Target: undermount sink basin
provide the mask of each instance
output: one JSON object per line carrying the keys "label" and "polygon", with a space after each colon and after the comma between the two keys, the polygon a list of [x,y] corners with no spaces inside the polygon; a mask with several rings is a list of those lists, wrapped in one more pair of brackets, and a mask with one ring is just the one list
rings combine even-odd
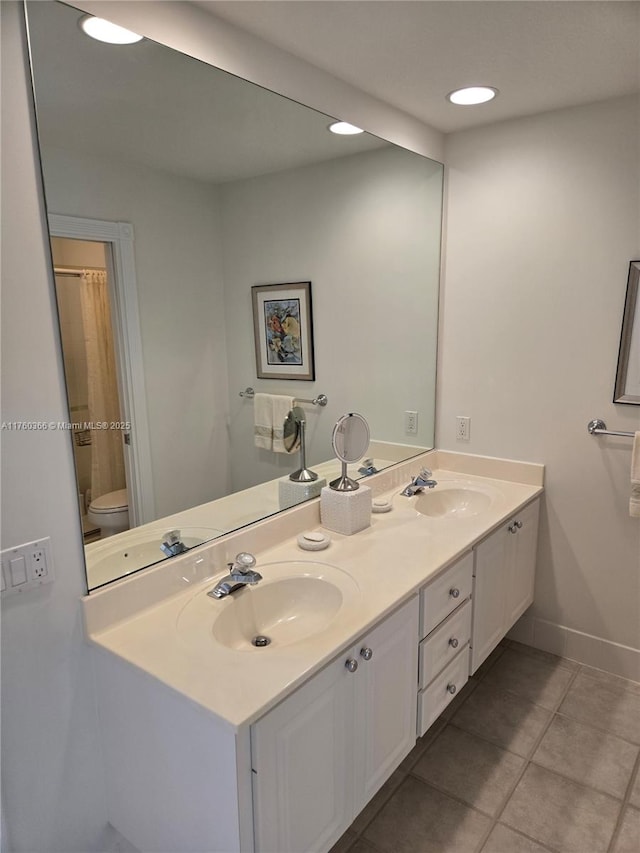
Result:
{"label": "undermount sink basin", "polygon": [[418,495],[413,508],[420,514],[432,517],[455,517],[464,518],[476,516],[484,512],[490,508],[495,498],[495,493],[487,487],[480,488],[466,483],[442,482],[435,487]]}
{"label": "undermount sink basin", "polygon": [[291,561],[257,566],[264,579],[257,584],[242,589],[219,601],[206,595],[213,583],[187,603],[178,617],[178,634],[191,645],[205,646],[212,641],[232,650],[257,652],[285,647],[317,635],[329,627],[344,607],[357,599],[358,587],[354,580],[341,570],[328,564],[308,561]]}

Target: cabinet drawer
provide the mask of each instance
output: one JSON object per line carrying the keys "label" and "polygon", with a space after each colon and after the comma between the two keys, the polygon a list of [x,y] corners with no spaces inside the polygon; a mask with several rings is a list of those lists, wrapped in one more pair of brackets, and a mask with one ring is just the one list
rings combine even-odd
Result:
{"label": "cabinet drawer", "polygon": [[428,687],[418,694],[418,737],[423,735],[467,682],[469,667],[469,647],[467,646]]}
{"label": "cabinet drawer", "polygon": [[419,660],[419,690],[424,687],[469,643],[471,635],[471,600],[467,601],[453,613],[425,639],[420,643]]}
{"label": "cabinet drawer", "polygon": [[471,594],[473,566],[473,554],[470,552],[452,566],[440,577],[428,585],[421,593],[421,606],[420,637],[424,638]]}

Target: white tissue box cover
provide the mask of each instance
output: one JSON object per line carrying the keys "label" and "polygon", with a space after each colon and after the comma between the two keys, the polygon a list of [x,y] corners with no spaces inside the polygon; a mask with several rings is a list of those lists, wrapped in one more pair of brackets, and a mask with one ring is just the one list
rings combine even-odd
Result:
{"label": "white tissue box cover", "polygon": [[279,481],[279,508],[283,510],[320,495],[322,489],[326,484],[326,478],[321,478],[312,482],[297,482],[291,481],[288,477]]}
{"label": "white tissue box cover", "polygon": [[358,532],[370,526],[371,522],[372,496],[371,488],[361,485],[358,490],[350,492],[342,492],[336,491],[327,486],[322,488],[320,505],[322,525],[326,528],[339,533],[350,535]]}

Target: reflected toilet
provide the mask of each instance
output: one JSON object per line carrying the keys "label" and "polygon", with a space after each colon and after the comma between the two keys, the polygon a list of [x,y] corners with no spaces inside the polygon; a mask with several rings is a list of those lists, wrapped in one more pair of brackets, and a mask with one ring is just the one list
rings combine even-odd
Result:
{"label": "reflected toilet", "polygon": [[128,494],[126,489],[122,489],[105,494],[93,500],[90,505],[87,514],[88,519],[101,529],[101,539],[129,529]]}

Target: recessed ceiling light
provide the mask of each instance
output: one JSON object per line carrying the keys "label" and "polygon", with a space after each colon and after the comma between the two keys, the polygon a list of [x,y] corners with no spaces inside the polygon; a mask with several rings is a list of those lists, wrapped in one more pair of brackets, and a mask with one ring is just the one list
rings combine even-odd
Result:
{"label": "recessed ceiling light", "polygon": [[339,121],[332,124],[327,128],[332,132],[341,135],[353,135],[362,133],[365,131],[358,127],[343,121]]}
{"label": "recessed ceiling light", "polygon": [[495,98],[498,93],[497,89],[493,87],[481,86],[475,86],[471,87],[467,87],[455,90],[445,97],[452,103],[459,105],[475,105],[485,103]]}
{"label": "recessed ceiling light", "polygon": [[79,22],[81,29],[88,35],[93,38],[106,43],[115,44],[131,44],[142,40],[143,36],[98,17],[87,15],[82,18]]}

